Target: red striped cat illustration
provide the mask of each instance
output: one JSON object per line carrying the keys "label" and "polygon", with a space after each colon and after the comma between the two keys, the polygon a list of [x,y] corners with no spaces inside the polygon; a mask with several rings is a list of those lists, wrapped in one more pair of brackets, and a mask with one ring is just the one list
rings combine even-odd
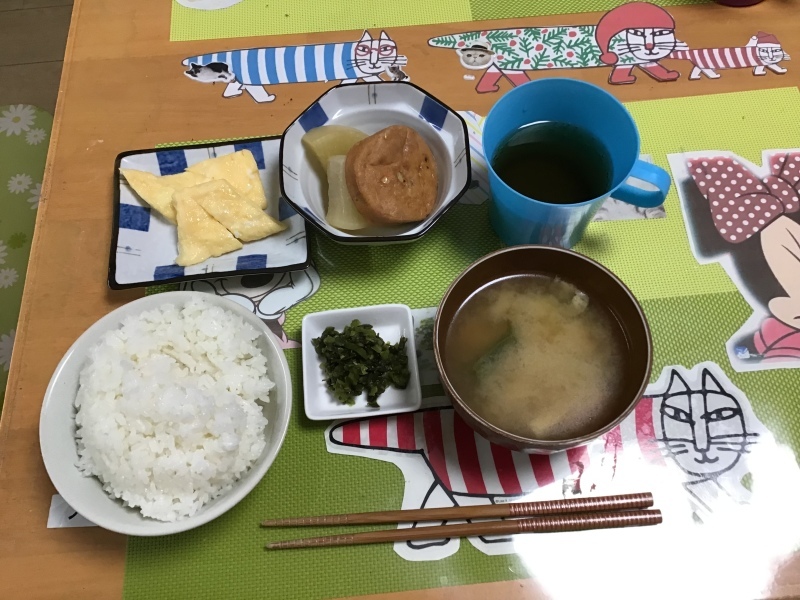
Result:
{"label": "red striped cat illustration", "polygon": [[768,70],[778,74],[784,74],[788,71],[778,63],[791,58],[774,35],[762,32],[758,32],[744,47],[707,48],[684,50],[677,50],[671,53],[668,58],[682,59],[689,60],[694,66],[689,78],[691,80],[698,80],[704,75],[712,80],[721,77],[717,70],[751,68],[754,76],[765,76]]}
{"label": "red striped cat illustration", "polygon": [[[338,422],[326,430],[328,452],[361,456],[394,463],[403,471],[406,483],[402,505],[403,509],[500,503],[522,497],[533,498],[619,492],[635,470],[637,486],[646,485],[642,479],[650,476],[653,481],[676,481],[686,489],[690,501],[698,513],[713,511],[715,499],[722,495],[738,501],[749,494],[739,481],[749,470],[746,459],[750,446],[767,433],[751,410],[747,399],[714,363],[703,363],[690,370],[668,366],[628,418],[615,428],[589,445],[550,455],[530,455],[493,444],[473,431],[449,405],[431,406],[413,413]],[[452,554],[459,549],[459,539],[396,543],[395,551],[408,560],[435,560]],[[469,542],[485,554],[505,554],[513,551],[509,537],[470,537]]]}

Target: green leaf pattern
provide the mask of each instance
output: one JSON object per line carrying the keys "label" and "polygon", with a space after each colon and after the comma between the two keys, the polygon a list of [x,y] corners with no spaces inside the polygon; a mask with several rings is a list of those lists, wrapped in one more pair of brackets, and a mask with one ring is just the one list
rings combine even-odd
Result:
{"label": "green leaf pattern", "polygon": [[[494,64],[503,70],[532,70],[580,68],[607,66],[600,61],[601,50],[596,44],[594,36],[596,27],[592,25],[575,26],[534,27],[475,31],[437,37],[429,40],[429,46],[456,49],[467,48],[475,44],[487,46],[495,53]],[[619,33],[611,40],[610,51],[615,52],[624,42],[623,36]],[[620,63],[628,64],[636,60],[629,55],[620,54]]]}

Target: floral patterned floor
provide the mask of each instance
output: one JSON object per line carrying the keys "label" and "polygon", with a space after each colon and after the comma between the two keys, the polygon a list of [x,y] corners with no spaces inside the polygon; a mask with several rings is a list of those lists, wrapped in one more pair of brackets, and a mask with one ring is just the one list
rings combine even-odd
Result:
{"label": "floral patterned floor", "polygon": [[0,106],[0,410],[3,402],[16,327],[40,194],[52,122],[51,115],[33,106],[25,105]]}

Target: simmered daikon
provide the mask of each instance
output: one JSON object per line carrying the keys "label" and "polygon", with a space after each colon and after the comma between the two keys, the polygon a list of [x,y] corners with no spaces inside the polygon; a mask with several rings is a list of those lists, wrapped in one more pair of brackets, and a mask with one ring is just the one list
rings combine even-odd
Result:
{"label": "simmered daikon", "polygon": [[358,230],[369,226],[370,222],[361,215],[354,205],[348,190],[345,178],[345,156],[338,155],[330,158],[328,162],[327,174],[328,184],[328,207],[326,217],[327,222],[334,227],[345,230]]}

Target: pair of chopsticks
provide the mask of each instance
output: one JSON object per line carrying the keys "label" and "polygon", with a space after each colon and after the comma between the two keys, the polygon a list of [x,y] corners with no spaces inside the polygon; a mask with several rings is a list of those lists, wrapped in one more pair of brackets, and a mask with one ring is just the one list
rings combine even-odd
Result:
{"label": "pair of chopsticks", "polygon": [[[661,512],[655,509],[647,510],[654,505],[651,492],[619,495],[532,502],[496,504],[473,506],[372,512],[308,517],[272,519],[261,522],[262,527],[308,526],[402,523],[456,520],[467,520],[463,524],[417,527],[307,538],[268,543],[266,549],[282,549],[348,545],[489,535],[507,535],[523,533],[545,533],[655,525],[662,522]],[[470,522],[476,519],[499,519],[509,520]]]}

